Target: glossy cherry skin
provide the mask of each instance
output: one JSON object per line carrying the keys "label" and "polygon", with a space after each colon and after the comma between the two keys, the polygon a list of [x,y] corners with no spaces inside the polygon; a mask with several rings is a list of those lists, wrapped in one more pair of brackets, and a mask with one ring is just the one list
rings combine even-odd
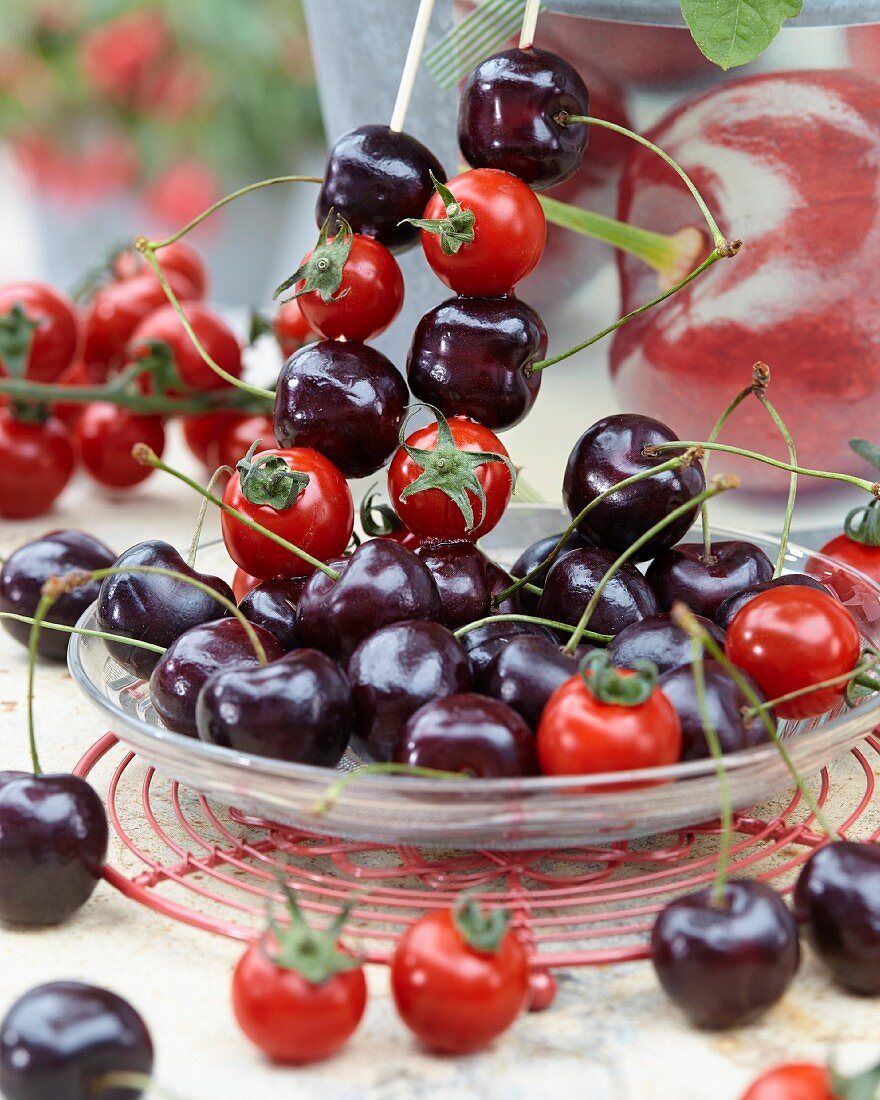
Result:
{"label": "glossy cherry skin", "polygon": [[[58,530],[49,532],[19,547],[10,554],[0,571],[0,611],[33,617],[40,599],[42,586],[51,576],[63,576],[71,572],[88,571],[112,566],[117,556],[103,542],[84,532],[73,530]],[[100,583],[96,581],[65,593],[56,600],[45,620],[73,627],[84,612],[97,598]],[[69,634],[42,629],[38,641],[38,652],[49,659],[63,661],[67,654]],[[27,647],[31,629],[29,625],[2,619],[3,628],[18,641]]]}
{"label": "glossy cherry skin", "polygon": [[812,853],[801,872],[794,892],[794,912],[798,921],[805,925],[811,945],[839,983],[853,993],[872,996],[880,995],[880,848],[874,843],[843,841],[825,845]]}
{"label": "glossy cherry skin", "polygon": [[[97,605],[97,622],[101,630],[128,636],[168,648],[187,629],[230,614],[225,607],[205,593],[182,581],[155,574],[123,574],[106,577],[101,585]],[[159,540],[148,540],[129,548],[116,561],[115,566],[152,566],[165,568],[199,580],[213,588],[220,595],[234,602],[232,589],[221,579],[192,570],[171,545]],[[148,678],[159,659],[158,654],[118,642],[107,642],[107,648],[116,661],[129,672],[142,679]]]}
{"label": "glossy cherry skin", "polygon": [[0,1093],[9,1100],[95,1100],[135,1100],[146,1092],[145,1088],[100,1087],[99,1080],[110,1073],[130,1073],[151,1076],[153,1067],[153,1044],[143,1019],[127,1001],[108,990],[74,981],[57,981],[35,987],[14,1002],[0,1025]]}
{"label": "glossy cherry skin", "polygon": [[420,218],[434,191],[430,177],[431,173],[442,182],[446,180],[446,174],[436,157],[421,143],[406,133],[394,132],[384,125],[365,125],[350,131],[338,138],[330,150],[316,207],[316,221],[321,226],[331,209],[346,219],[354,231],[374,237],[394,253],[409,249],[419,241],[419,230],[407,224],[398,224],[405,218]]}
{"label": "glossy cherry skin", "polygon": [[[212,674],[221,669],[233,667],[237,669],[259,664],[257,655],[241,623],[236,618],[224,618],[195,626],[178,637],[159,660],[150,676],[150,700],[166,728],[187,736],[197,737],[196,704],[199,691]],[[284,651],[273,635],[255,624],[254,630],[269,662],[278,659]]]}
{"label": "glossy cherry skin", "polygon": [[458,118],[458,139],[463,156],[471,166],[502,169],[519,177],[537,191],[546,190],[570,178],[583,161],[589,139],[589,126],[585,124],[563,125],[556,119],[560,114],[589,115],[588,91],[579,73],[559,55],[533,46],[527,49],[514,48],[495,54],[481,62],[467,79],[462,90]]}
{"label": "glossy cherry skin", "polygon": [[201,740],[238,751],[295,763],[335,768],[345,752],[352,727],[353,711],[348,681],[336,663],[324,654],[302,647],[265,666],[225,669],[216,673],[206,682],[199,695],[196,710],[198,733]]}
{"label": "glossy cherry skin", "polygon": [[718,1029],[744,1025],[758,1018],[782,997],[798,969],[800,952],[796,923],[779,895],[764,883],[749,880],[729,881],[724,888],[724,905],[713,904],[711,887],[672,901],[658,916],[651,937],[650,956],[663,989],[696,1027]]}
{"label": "glossy cherry skin", "polygon": [[416,328],[407,362],[407,377],[414,397],[437,407],[447,416],[466,416],[497,432],[512,427],[524,418],[536,400],[543,373],[530,374],[527,369],[530,363],[544,357],[547,347],[547,332],[542,320],[530,306],[514,297],[483,298],[458,296],[442,303],[424,315]]}
{"label": "glossy cherry skin", "polygon": [[451,631],[435,622],[412,621],[392,624],[382,628],[361,643],[348,662],[347,673],[351,686],[355,712],[356,749],[377,760],[391,760],[402,737],[407,720],[419,708],[432,700],[469,691],[472,683],[466,652]]}
{"label": "glossy cherry skin", "polygon": [[[562,532],[537,541],[525,549],[517,559],[511,570],[512,576],[521,579],[525,577],[542,562],[555,547]],[[578,532],[574,531],[566,540],[554,561],[541,569],[529,583],[542,588],[549,570],[556,560],[572,550],[582,548],[586,544]],[[536,615],[539,596],[523,588],[514,593],[513,600],[516,605],[515,610],[521,613]]]}
{"label": "glossy cherry skin", "polygon": [[297,629],[304,644],[321,650],[344,664],[362,641],[381,627],[391,623],[415,619],[437,621],[441,618],[440,598],[431,571],[412,551],[388,539],[374,539],[363,544],[348,558],[334,565],[341,573],[340,580],[333,582],[324,572],[316,571],[304,586],[297,609]]}
{"label": "glossy cherry skin", "polygon": [[441,604],[441,622],[451,630],[491,615],[493,593],[502,589],[509,580],[500,568],[496,566],[472,543],[452,542],[448,543],[426,543],[415,552],[431,572],[438,588]]}
{"label": "glossy cherry skin", "polygon": [[521,635],[535,635],[554,641],[551,631],[537,624],[525,621],[500,621],[485,624],[462,635],[460,639],[467,653],[474,685],[477,691],[487,692],[489,668],[494,657],[507,646],[512,638]]}
{"label": "glossy cherry skin", "polygon": [[553,691],[577,672],[578,660],[565,654],[556,643],[545,637],[522,634],[512,638],[499,652],[490,664],[486,678],[486,690],[488,694],[513,708],[532,728],[536,728],[546,703]]}
{"label": "glossy cherry skin", "polygon": [[474,693],[462,693],[426,703],[409,718],[395,756],[396,762],[453,772],[462,771],[478,778],[508,778],[535,774],[537,767],[534,735],[522,718],[502,702]]}
{"label": "glossy cherry skin", "polygon": [[361,343],[328,340],[309,344],[297,351],[284,364],[277,383],[274,424],[276,438],[280,447],[309,447],[324,455],[348,478],[365,477],[382,467],[397,447],[400,427],[408,400],[407,386],[402,376],[388,359],[374,348]]}
{"label": "glossy cherry skin", "polygon": [[[620,668],[635,668],[635,662],[641,660],[651,660],[662,673],[691,662],[692,646],[689,635],[673,622],[669,614],[662,612],[648,617],[623,629],[608,645],[613,663]],[[701,616],[696,616],[698,624],[723,648],[726,633],[713,623]]]}
{"label": "glossy cherry skin", "polygon": [[[676,440],[677,436],[665,425],[651,418],[634,414],[617,414],[598,421],[580,437],[569,457],[564,477],[563,500],[573,518],[593,500],[618,482],[668,461],[675,453],[667,451],[656,457],[644,456],[643,449],[647,446]],[[695,461],[685,468],[668,471],[635,483],[627,488],[616,492],[592,510],[578,527],[586,542],[620,552],[678,507],[700,494],[705,489],[705,477],[700,463]],[[649,560],[678,541],[689,529],[696,515],[696,506],[648,541],[632,560]]]}
{"label": "glossy cherry skin", "polygon": [[[724,755],[769,742],[769,734],[759,715],[746,719],[743,711],[754,704],[720,664],[712,660],[704,660],[705,704],[710,721]],[[670,701],[678,714],[682,731],[682,760],[700,759],[712,756],[705,733],[691,663],[686,663],[664,672],[659,679],[659,686]],[[764,695],[751,677],[743,673],[761,702],[765,701]]]}
{"label": "glossy cherry skin", "polygon": [[290,651],[298,646],[299,638],[296,628],[296,608],[298,600],[306,581],[306,577],[291,578],[263,581],[254,586],[241,600],[239,608],[251,622],[272,634],[283,650]]}
{"label": "glossy cherry skin", "polygon": [[710,557],[705,557],[703,544],[695,542],[680,544],[658,555],[647,569],[646,578],[654,591],[661,608],[668,612],[676,601],[684,602],[694,613],[712,619],[725,599],[745,588],[772,580],[773,564],[765,553],[752,543],[737,540],[713,543]]}
{"label": "glossy cherry skin", "polygon": [[737,612],[751,599],[762,592],[775,587],[794,585],[812,588],[834,596],[833,590],[809,574],[794,573],[783,575],[758,584],[751,585],[727,597],[717,609],[713,618],[719,627],[726,631]]}
{"label": "glossy cherry skin", "polygon": [[102,801],[94,789],[81,778],[66,774],[36,776],[19,772],[0,772],[0,921],[30,925],[54,925],[65,921],[88,900],[100,879],[108,842],[108,825]]}
{"label": "glossy cherry skin", "polygon": [[[538,616],[575,626],[600,581],[617,557],[612,551],[595,547],[584,547],[558,559],[548,572],[538,606]],[[645,579],[635,566],[627,562],[615,574],[602,593],[587,628],[598,633],[615,635],[627,626],[648,616],[656,614],[659,609],[653,592]]]}

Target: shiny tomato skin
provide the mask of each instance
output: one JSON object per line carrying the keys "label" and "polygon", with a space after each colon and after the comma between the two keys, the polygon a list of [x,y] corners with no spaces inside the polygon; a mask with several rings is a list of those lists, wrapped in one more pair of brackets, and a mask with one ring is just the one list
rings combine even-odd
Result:
{"label": "shiny tomato skin", "polygon": [[114,489],[130,488],[144,481],[155,472],[152,467],[141,465],[132,456],[132,449],[136,443],[144,442],[161,458],[165,445],[165,431],[160,417],[138,415],[107,402],[97,402],[89,405],[82,414],[76,429],[76,438],[82,464],[91,477],[106,487]]}
{"label": "shiny tomato skin", "polygon": [[839,1100],[832,1088],[829,1073],[827,1067],[809,1063],[790,1063],[775,1067],[760,1076],[744,1093],[742,1100]]}
{"label": "shiny tomato skin", "polygon": [[[0,315],[8,314],[16,304],[21,306],[29,319],[38,323],[37,328],[33,330],[27,364],[25,368],[25,377],[33,381],[46,383],[55,381],[73,361],[80,346],[81,335],[79,319],[73,302],[64,294],[45,284],[37,282],[19,282],[0,286]],[[7,373],[0,358],[0,377]]]}
{"label": "shiny tomato skin", "polygon": [[[424,230],[420,233],[427,262],[443,282],[459,294],[470,296],[495,296],[507,293],[536,266],[544,251],[547,229],[545,216],[538,200],[530,188],[515,176],[496,169],[474,169],[455,178],[447,185],[462,208],[474,212],[474,240],[463,244],[456,253],[449,255],[442,252],[440,235]],[[445,217],[445,208],[441,197],[435,194],[429,202],[423,216],[426,220]]]}
{"label": "shiny tomato skin", "polygon": [[[196,299],[204,299],[208,286],[208,277],[204,262],[198,252],[183,240],[179,240],[158,250],[155,255],[163,272],[166,276],[173,271],[188,281],[192,292],[189,297]],[[135,250],[126,250],[117,257],[113,265],[114,276],[119,280],[123,281],[149,270],[143,255]]]}
{"label": "shiny tomato skin", "polygon": [[232,977],[232,1006],[235,1017],[244,1034],[274,1061],[292,1064],[303,1064],[327,1058],[341,1048],[358,1026],[365,1010],[367,991],[363,968],[356,968],[335,973],[323,983],[313,984],[296,971],[280,967],[269,957],[263,944],[259,942],[249,947],[238,962]]}
{"label": "shiny tomato skin", "polygon": [[880,584],[880,547],[866,545],[851,538],[845,534],[841,534],[830,541],[821,548],[821,553],[838,561],[859,570]]}
{"label": "shiny tomato skin", "polygon": [[[801,586],[788,586],[767,590],[748,601],[732,619],[726,636],[725,651],[729,660],[753,676],[769,700],[846,673],[856,665],[861,651],[861,639],[858,628],[850,612],[831,596],[821,591]],[[823,714],[839,702],[845,692],[845,683],[805,695],[774,708],[778,718],[801,719]]]}
{"label": "shiny tomato skin", "polygon": [[632,706],[605,703],[595,698],[578,674],[558,686],[546,703],[537,730],[537,748],[540,770],[547,775],[587,775],[659,767],[676,763],[681,755],[682,738],[679,718],[671,703],[659,688],[655,688],[646,702]]}
{"label": "shiny tomato skin", "polygon": [[528,954],[513,932],[508,929],[495,953],[477,951],[466,942],[456,927],[451,910],[441,910],[422,917],[411,926],[400,940],[391,963],[391,989],[400,1018],[428,1049],[451,1054],[464,1054],[484,1048],[510,1027],[526,1006],[529,995]]}
{"label": "shiny tomato skin", "polygon": [[[325,303],[317,291],[312,291],[297,298],[303,316],[310,327],[325,338],[367,341],[385,331],[399,314],[404,298],[404,282],[399,266],[390,251],[374,238],[361,234],[353,234],[350,253],[343,267],[342,280],[331,301]],[[310,251],[303,259],[303,264],[312,256]],[[297,290],[305,284],[297,283]]]}
{"label": "shiny tomato skin", "polygon": [[285,359],[289,357],[301,347],[317,338],[317,334],[312,330],[305,318],[298,300],[292,299],[281,305],[272,323],[273,332]]}
{"label": "shiny tomato skin", "polygon": [[217,438],[227,426],[241,419],[242,414],[227,410],[185,416],[180,418],[185,442],[193,456],[206,466],[211,466],[209,454],[212,447],[216,445]]}
{"label": "shiny tomato skin", "polygon": [[[388,490],[392,505],[405,526],[417,539],[462,540],[474,542],[493,529],[500,520],[509,502],[513,487],[510,472],[504,462],[487,463],[476,468],[476,475],[486,494],[485,510],[476,495],[469,491],[470,502],[473,509],[474,527],[467,531],[465,518],[457,504],[439,489],[426,489],[400,500],[401,493],[420,476],[422,470],[402,446],[394,454],[388,470]],[[488,452],[508,456],[508,452],[496,435],[483,426],[461,417],[454,417],[447,422],[458,449],[474,452]],[[418,429],[406,439],[408,446],[427,450],[435,449],[437,441],[437,424]]]}
{"label": "shiny tomato skin", "polygon": [[232,588],[237,603],[240,603],[251,590],[263,582],[263,578],[254,577],[247,573],[239,567],[236,567],[232,582]]}
{"label": "shiny tomato skin", "polygon": [[237,417],[222,428],[208,448],[208,463],[213,470],[224,464],[234,469],[238,461],[245,457],[250,447],[255,441],[260,440],[259,450],[264,450],[277,446],[274,434],[274,421],[272,416],[256,414]]}
{"label": "shiny tomato skin", "polygon": [[[162,341],[170,348],[177,371],[184,385],[192,389],[207,391],[227,388],[230,384],[214,371],[202,358],[191,341],[178,315],[169,303],[148,314],[133,332],[130,342],[133,352],[150,341]],[[219,315],[201,302],[187,302],[183,307],[187,320],[206,351],[219,366],[237,379],[241,374],[243,369],[240,344],[233,331]]]}
{"label": "shiny tomato skin", "polygon": [[47,512],[68,483],[75,467],[75,450],[69,433],[63,423],[53,417],[41,424],[15,419],[8,409],[0,409],[0,519],[24,519],[36,517]]}
{"label": "shiny tomato skin", "polygon": [[[254,460],[270,453],[282,457],[290,468],[309,475],[310,481],[291,507],[282,511],[249,502],[242,492],[238,473],[229,479],[223,494],[223,502],[321,560],[340,556],[348,545],[354,525],[353,501],[345,479],[335,466],[317,452],[307,448],[272,448],[256,453]],[[222,535],[229,555],[242,570],[261,579],[310,575],[314,567],[258,532],[253,531],[234,517],[224,512],[221,517]]]}

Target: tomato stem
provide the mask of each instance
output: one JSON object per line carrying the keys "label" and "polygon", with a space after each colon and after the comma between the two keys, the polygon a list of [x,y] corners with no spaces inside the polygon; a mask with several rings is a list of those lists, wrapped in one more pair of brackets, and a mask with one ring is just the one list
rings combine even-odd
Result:
{"label": "tomato stem", "polygon": [[[499,622],[527,622],[570,633],[575,631],[576,627],[562,622],[524,614],[511,613],[509,614],[495,614],[465,625],[454,631],[455,637],[460,637],[477,628],[486,625]],[[582,629],[581,636],[586,636],[589,640],[603,643],[607,643],[613,639],[613,635],[603,634]]]}
{"label": "tomato stem", "polygon": [[466,772],[452,772],[415,765],[401,764],[390,762],[378,762],[364,765],[346,773],[329,785],[325,793],[313,806],[310,812],[316,816],[322,816],[332,810],[343,791],[353,782],[366,775],[377,774],[405,775],[423,778],[447,780],[460,780],[470,778]]}

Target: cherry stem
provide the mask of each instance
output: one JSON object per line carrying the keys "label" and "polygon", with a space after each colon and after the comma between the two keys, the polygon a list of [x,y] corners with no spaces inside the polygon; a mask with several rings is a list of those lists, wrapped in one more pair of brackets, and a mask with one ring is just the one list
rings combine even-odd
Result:
{"label": "cherry stem", "polygon": [[806,476],[839,481],[857,486],[876,497],[880,497],[880,484],[851,475],[808,468],[774,459],[769,456],[743,448],[707,441],[688,441],[652,444],[643,449],[646,455],[658,455],[673,448],[686,447],[702,448],[708,451],[717,451],[751,459],[782,470]]}
{"label": "cherry stem", "polygon": [[733,476],[724,476],[714,479],[712,486],[699,495],[677,507],[646,531],[627,548],[615,561],[600,580],[586,606],[575,630],[565,647],[565,652],[572,656],[585,633],[588,624],[606,587],[624,564],[644,545],[678,519],[692,511],[704,501],[708,500],[722,492],[739,487],[739,479]]}
{"label": "cherry stem", "polygon": [[[208,506],[210,502],[209,497],[205,495],[201,503],[187,558],[187,564],[192,568],[195,564]],[[235,471],[229,465],[221,465],[213,472],[206,486],[206,493],[211,494],[217,482],[224,473],[232,477]]]}
{"label": "cherry stem", "polygon": [[[732,414],[752,392],[751,385],[738,393],[718,418],[709,435],[709,441],[714,442],[718,437],[724,425]],[[703,541],[703,556],[708,561],[711,557],[712,551],[708,504],[705,502],[700,506]],[[710,455],[706,455],[703,461],[704,474],[708,472]]]}
{"label": "cherry stem", "polygon": [[29,635],[27,678],[27,719],[29,748],[33,773],[37,776],[43,774],[36,741],[34,714],[35,676],[37,648],[42,621],[48,613],[58,597],[59,593],[54,595],[42,594],[38,603]]}
{"label": "cherry stem", "polygon": [[238,189],[220,199],[190,221],[181,229],[171,236],[158,241],[148,241],[149,246],[153,251],[157,251],[177,241],[222,207],[244,195],[260,189],[279,184],[299,182],[306,182],[318,184],[323,183],[323,179],[319,177],[300,175],[288,175],[262,180],[248,185]]}
{"label": "cherry stem", "polygon": [[576,530],[584,519],[600,504],[613,494],[634,484],[660,473],[676,469],[697,457],[698,451],[694,449],[649,469],[644,470],[613,485],[590,501],[572,520],[568,526],[562,533],[551,551],[527,574],[494,596],[492,602],[499,604],[522,588],[533,588],[530,582],[557,557],[568,539]]}
{"label": "cherry stem", "polygon": [[[465,625],[454,631],[454,636],[458,638],[479,627],[499,622],[527,622],[570,633],[577,629],[572,625],[548,619],[524,614],[511,613],[492,615]],[[592,641],[607,643],[613,639],[613,635],[604,634],[582,630],[581,635]]]}
{"label": "cherry stem", "polygon": [[[40,629],[63,633],[97,638],[110,641],[116,641],[154,652],[161,655],[165,652],[165,648],[148,642],[130,638],[124,635],[49,622],[44,619],[40,624]],[[10,612],[0,612],[0,619],[10,620],[33,626],[36,621],[36,618]]]}
{"label": "cherry stem", "polygon": [[696,622],[693,616],[683,604],[675,604],[672,609],[672,619],[692,637],[697,637],[712,659],[716,661],[737,685],[751,706],[762,720],[769,737],[779,753],[796,786],[819,825],[831,838],[842,839],[839,833],[828,821],[813,794],[806,785],[789,754],[775,724],[765,709],[762,701],[740,669],[727,658],[722,647]]}
{"label": "cherry stem", "polygon": [[704,650],[699,636],[691,635],[692,654],[691,665],[695,691],[703,730],[710,753],[715,763],[721,806],[721,837],[712,892],[713,903],[719,907],[723,906],[730,854],[730,846],[733,818],[728,777],[720,741],[708,710],[704,664],[703,660]]}
{"label": "cherry stem", "polygon": [[716,248],[691,272],[645,304],[636,308],[584,341],[554,356],[528,364],[527,373],[532,374],[564,360],[582,351],[603,339],[625,324],[660,304],[700,276],[706,270],[719,260],[733,254],[720,251]]}
{"label": "cherry stem", "polygon": [[813,693],[853,681],[868,687],[875,691],[880,690],[880,685],[871,678],[860,679],[868,672],[876,667],[880,661],[880,656],[876,656],[870,660],[857,665],[848,672],[792,691],[785,694],[750,707],[744,713],[745,720],[750,720],[763,714],[771,712],[780,705]]}
{"label": "cherry stem", "polygon": [[189,487],[211,503],[253,530],[263,535],[280,546],[324,573],[334,581],[339,579],[340,573],[304,550],[233,508],[185,474],[163,462],[150,448],[143,444],[136,444],[132,452],[137,461],[169,474]]}
{"label": "cherry stem", "polygon": [[155,1083],[149,1075],[132,1071],[116,1071],[105,1074],[90,1082],[90,1092],[99,1096],[105,1092],[118,1089],[137,1090],[150,1093],[155,1096],[167,1100],[185,1100],[182,1096],[167,1089]]}
{"label": "cherry stem", "polygon": [[[523,578],[518,578],[510,574],[512,580],[515,581],[518,586],[531,593],[540,596],[543,594],[543,589],[527,581]],[[497,597],[493,597],[493,602],[501,602]]]}
{"label": "cherry stem", "polygon": [[755,390],[755,395],[767,411],[782,436],[788,450],[790,463],[793,468],[790,474],[789,486],[778,552],[773,574],[774,578],[779,577],[784,569],[797,495],[798,477],[797,468],[797,453],[795,443],[787,426],[774,406],[768,399],[764,390],[760,388]]}
{"label": "cherry stem", "polygon": [[405,775],[422,778],[448,780],[459,780],[471,778],[467,772],[452,772],[415,765],[402,764],[390,762],[378,762],[360,766],[345,774],[328,786],[327,791],[313,806],[310,812],[316,816],[323,816],[333,808],[344,790],[353,782],[364,776],[375,774]]}

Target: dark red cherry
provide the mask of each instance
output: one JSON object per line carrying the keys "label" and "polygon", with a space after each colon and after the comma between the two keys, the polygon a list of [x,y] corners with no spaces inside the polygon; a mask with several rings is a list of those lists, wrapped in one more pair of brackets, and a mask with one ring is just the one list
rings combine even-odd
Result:
{"label": "dark red cherry", "polygon": [[509,644],[511,639],[520,635],[536,635],[554,642],[554,636],[550,631],[540,625],[529,622],[499,620],[490,622],[465,633],[460,639],[467,653],[473,682],[478,691],[487,692],[489,668],[494,657]]}
{"label": "dark red cherry", "polygon": [[384,125],[365,125],[350,131],[338,138],[330,150],[316,207],[316,219],[319,226],[323,224],[331,209],[346,219],[355,232],[373,236],[394,253],[413,247],[419,240],[419,230],[408,224],[399,224],[405,219],[422,217],[427,204],[434,194],[431,173],[443,183],[447,176],[436,157],[421,143],[406,133],[396,132]]}
{"label": "dark red cherry", "polygon": [[751,598],[768,589],[781,586],[796,585],[813,588],[828,593],[836,598],[835,593],[828,587],[814,577],[807,574],[797,573],[791,573],[757,584],[751,585],[729,596],[720,604],[715,613],[714,620],[719,627],[726,631],[729,627],[735,615]]}
{"label": "dark red cherry", "polygon": [[280,447],[310,447],[326,457],[348,478],[364,477],[380,469],[398,446],[400,427],[408,401],[408,390],[402,375],[382,353],[364,343],[326,340],[305,345],[284,363],[277,382],[273,432]]}
{"label": "dark red cherry", "polygon": [[414,552],[388,539],[375,539],[364,543],[348,558],[333,564],[342,574],[335,582],[319,570],[309,577],[301,595],[297,610],[297,629],[304,645],[319,649],[345,665],[359,644],[378,629],[391,623],[415,619],[437,621],[441,618],[441,606],[436,584],[430,571]]}
{"label": "dark red cherry", "polygon": [[[614,665],[621,668],[635,668],[638,660],[651,660],[661,673],[692,662],[692,645],[689,635],[673,622],[669,614],[664,612],[650,616],[628,626],[618,633],[609,645],[609,651]],[[697,623],[723,648],[726,633],[710,621],[701,616],[696,616]]]}
{"label": "dark red cherry", "polygon": [[[563,484],[563,500],[573,518],[587,505],[618,482],[668,461],[676,453],[667,451],[656,457],[644,456],[643,449],[650,445],[673,441],[678,438],[667,426],[651,418],[635,414],[618,414],[598,421],[582,435],[569,456]],[[613,494],[592,510],[578,527],[586,542],[620,552],[624,550],[674,510],[700,494],[705,488],[705,477],[700,463],[695,461],[683,469],[671,470],[649,477]],[[649,560],[678,541],[690,528],[697,511],[697,506],[648,541],[633,560]]]}
{"label": "dark red cherry", "polygon": [[[554,562],[547,575],[537,613],[541,617],[576,626],[600,581],[617,557],[612,551],[595,547],[586,547],[572,552]],[[615,574],[603,591],[588,624],[588,629],[599,633],[615,635],[627,626],[657,612],[658,608],[655,596],[646,580],[634,565],[626,562]]]}
{"label": "dark red cherry", "polygon": [[534,405],[541,384],[542,372],[528,374],[527,366],[545,355],[547,347],[547,332],[539,315],[524,302],[512,297],[490,298],[457,297],[447,300],[425,314],[417,326],[407,361],[407,375],[411,391],[415,397],[440,409],[447,417],[466,416],[497,432],[519,423]]}
{"label": "dark red cherry", "polygon": [[0,1024],[0,1093],[9,1100],[128,1100],[145,1095],[145,1087],[107,1087],[101,1081],[112,1074],[129,1073],[150,1077],[153,1067],[153,1044],[143,1019],[129,1003],[109,990],[73,981],[55,981],[31,989],[13,1003]]}
{"label": "dark red cherry", "polygon": [[345,752],[351,731],[353,715],[350,689],[346,678],[334,661],[316,650],[303,648],[296,650],[265,666],[225,669],[215,673],[205,684],[199,695],[195,712],[200,740],[243,752],[301,764],[335,767]]}
{"label": "dark red cherry", "polygon": [[492,596],[511,583],[508,576],[472,543],[457,542],[453,543],[425,543],[416,552],[431,572],[437,586],[441,603],[441,622],[451,630],[488,616],[492,611]]}
{"label": "dark red cherry", "polygon": [[20,772],[0,772],[0,921],[29,925],[53,925],[65,921],[87,901],[100,879],[108,842],[108,826],[102,800],[85,780],[69,774],[36,775]]}
{"label": "dark red cherry", "polygon": [[[753,704],[740,687],[716,661],[704,659],[703,668],[705,687],[705,707],[712,726],[716,733],[723,753],[737,752],[769,741],[769,734],[760,716],[746,717],[745,713]],[[688,663],[664,672],[659,679],[659,685],[679,715],[682,731],[682,761],[709,757],[711,753],[705,734],[699,700],[694,682],[692,665]],[[744,672],[745,677],[761,702],[766,700],[755,681]]]}
{"label": "dark red cherry", "polygon": [[526,49],[513,48],[491,56],[480,63],[467,79],[462,90],[458,118],[458,139],[463,156],[472,167],[501,169],[519,177],[537,191],[546,190],[570,178],[583,161],[589,139],[589,126],[585,124],[564,125],[560,115],[590,115],[588,90],[576,69],[557,54],[533,46]]}
{"label": "dark red cherry", "polygon": [[355,710],[355,749],[377,760],[391,760],[402,737],[407,720],[419,707],[432,700],[468,691],[472,683],[466,652],[450,631],[436,622],[413,621],[392,624],[377,631],[359,645],[348,664],[347,669]]}
{"label": "dark red cherry", "polygon": [[494,658],[489,667],[486,680],[486,690],[488,694],[513,708],[534,730],[548,699],[556,688],[578,672],[578,660],[563,653],[558,644],[548,638],[523,634],[510,639]]}
{"label": "dark red cherry", "polygon": [[500,778],[532,775],[537,770],[534,735],[526,723],[514,710],[497,700],[473,693],[462,693],[426,703],[409,718],[395,756],[396,762],[449,771],[462,771],[479,778]]}
{"label": "dark red cherry", "polygon": [[839,983],[853,993],[872,996],[880,995],[880,847],[875,843],[844,841],[823,845],[811,855],[801,871],[794,892],[794,910],[797,920],[804,924],[811,945]]}
{"label": "dark red cherry", "polygon": [[250,590],[240,602],[239,608],[251,622],[272,634],[284,651],[295,649],[299,642],[296,626],[296,606],[307,577],[296,577],[263,581]]}
{"label": "dark red cherry", "polygon": [[651,939],[651,959],[663,989],[694,1025],[712,1030],[743,1025],[755,1020],[782,997],[798,969],[800,954],[797,926],[781,897],[765,883],[741,879],[725,884],[723,904],[714,904],[710,887],[669,903],[656,919]]}
{"label": "dark red cherry", "polygon": [[[220,619],[191,628],[174,641],[155,666],[150,678],[150,700],[166,728],[187,736],[196,737],[196,703],[199,692],[209,677],[218,670],[231,667],[240,668],[259,664],[256,652],[242,625],[236,618]],[[271,633],[254,624],[254,630],[270,662],[280,657],[285,651]]]}
{"label": "dark red cherry", "polygon": [[[155,574],[124,573],[107,577],[101,584],[97,605],[97,622],[101,630],[124,635],[167,648],[182,634],[193,627],[229,615],[227,609],[207,594],[182,581]],[[234,596],[228,584],[217,577],[198,572],[189,567],[174,547],[160,540],[150,540],[137,544],[124,552],[114,563],[117,567],[148,566],[165,568],[196,579],[210,586],[220,595],[234,602]],[[147,679],[158,661],[158,654],[118,642],[107,642],[107,648],[118,664],[137,677]]]}
{"label": "dark red cherry", "polygon": [[[105,544],[84,532],[73,530],[59,530],[50,532],[19,547],[11,553],[0,571],[0,611],[33,617],[40,599],[42,586],[51,576],[63,576],[69,572],[88,571],[112,566],[117,556]],[[100,582],[92,582],[64,594],[56,599],[45,621],[74,627],[84,611],[97,599]],[[38,653],[47,658],[60,661],[66,658],[69,634],[43,629],[38,638]],[[29,643],[30,625],[2,619],[3,628],[14,638],[25,646]]]}
{"label": "dark red cherry", "polygon": [[[561,533],[536,541],[524,550],[514,564],[511,570],[512,576],[521,580],[545,560],[558,543]],[[566,540],[554,561],[540,570],[529,583],[542,588],[550,567],[560,557],[574,549],[578,549],[586,545],[579,533],[575,531]],[[514,595],[515,609],[521,613],[536,615],[539,596],[521,587]]]}
{"label": "dark red cherry", "polygon": [[676,601],[684,602],[693,612],[711,619],[726,599],[745,588],[769,581],[773,574],[773,563],[759,547],[745,540],[713,542],[709,557],[704,554],[703,544],[696,542],[682,543],[658,555],[648,568],[646,576],[662,609],[668,611]]}

